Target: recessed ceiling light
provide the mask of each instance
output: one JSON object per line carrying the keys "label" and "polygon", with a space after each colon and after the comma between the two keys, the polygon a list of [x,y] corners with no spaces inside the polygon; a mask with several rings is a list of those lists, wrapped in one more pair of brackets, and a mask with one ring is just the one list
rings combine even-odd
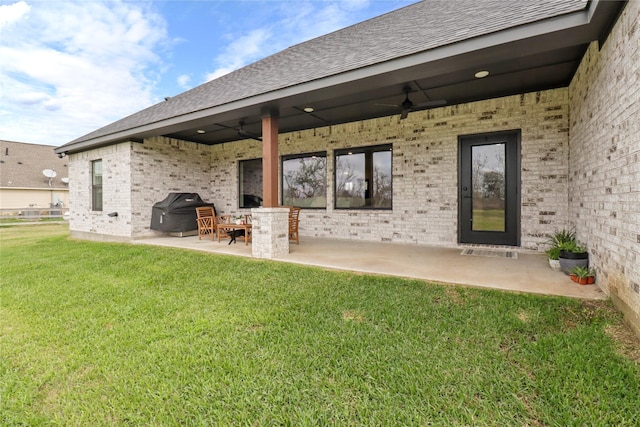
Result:
{"label": "recessed ceiling light", "polygon": [[205,130],[199,129],[196,131],[198,134],[204,134],[205,132]]}
{"label": "recessed ceiling light", "polygon": [[314,108],[312,107],[306,107],[302,109],[304,110],[302,111],[304,111],[308,113],[310,113],[314,111]]}
{"label": "recessed ceiling light", "polygon": [[489,71],[483,70],[475,73],[475,77],[478,78],[483,78],[489,75]]}

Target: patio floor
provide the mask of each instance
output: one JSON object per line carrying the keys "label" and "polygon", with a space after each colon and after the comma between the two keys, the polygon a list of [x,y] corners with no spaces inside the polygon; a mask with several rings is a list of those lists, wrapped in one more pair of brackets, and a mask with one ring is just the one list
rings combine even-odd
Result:
{"label": "patio floor", "polygon": [[[313,238],[302,236],[299,244],[291,243],[289,256],[273,260],[340,270],[395,276],[477,287],[588,299],[607,299],[606,294],[596,285],[579,285],[571,281],[566,274],[550,269],[546,258],[543,254],[515,250],[517,257],[511,258],[494,256],[513,248],[505,249],[467,247],[449,248],[404,244],[367,242]],[[134,243],[174,247],[214,253],[248,257],[252,256],[251,243],[246,247],[243,241],[229,245],[228,240],[220,242],[208,240],[198,240],[197,236],[177,237],[166,237],[139,239]],[[481,254],[463,256],[462,249],[473,249]]]}

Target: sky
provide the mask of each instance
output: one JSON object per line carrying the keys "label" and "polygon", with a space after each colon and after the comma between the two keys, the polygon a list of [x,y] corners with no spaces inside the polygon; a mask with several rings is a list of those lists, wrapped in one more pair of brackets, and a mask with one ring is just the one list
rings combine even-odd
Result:
{"label": "sky", "polygon": [[331,0],[321,1],[281,0],[119,1],[83,0],[75,1],[53,0],[0,0],[0,139],[14,141],[59,146],[156,103],[296,44],[411,4],[418,0]]}

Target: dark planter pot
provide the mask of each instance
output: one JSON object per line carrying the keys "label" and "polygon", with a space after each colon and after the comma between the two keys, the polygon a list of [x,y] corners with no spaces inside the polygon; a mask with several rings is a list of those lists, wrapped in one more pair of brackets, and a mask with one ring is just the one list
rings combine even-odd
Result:
{"label": "dark planter pot", "polygon": [[577,252],[579,253],[568,251],[561,251],[560,254],[559,258],[572,259],[587,259],[590,257],[589,256],[588,252]]}
{"label": "dark planter pot", "polygon": [[577,266],[588,267],[589,265],[589,259],[588,252],[577,253],[571,252],[562,251],[560,255],[559,260],[562,271],[568,274],[571,269]]}

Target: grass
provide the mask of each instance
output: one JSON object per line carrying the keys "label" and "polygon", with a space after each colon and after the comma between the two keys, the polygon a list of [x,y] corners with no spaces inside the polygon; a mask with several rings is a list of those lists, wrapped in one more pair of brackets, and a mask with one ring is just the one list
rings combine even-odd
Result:
{"label": "grass", "polygon": [[[610,303],[508,293],[425,283],[420,281],[326,271],[294,265],[147,246],[70,240],[63,224],[1,228],[0,349],[0,426],[176,426],[367,425],[525,426],[639,425],[640,364],[616,337],[629,332]],[[638,342],[628,337],[627,349],[634,349]]]}
{"label": "grass", "polygon": [[473,209],[473,231],[505,231],[505,226],[504,209]]}
{"label": "grass", "polygon": [[14,225],[23,223],[38,222],[42,223],[53,222],[61,222],[66,220],[62,217],[53,217],[49,218],[45,217],[40,217],[28,218],[22,217],[18,218],[14,217],[0,217],[0,226],[7,225]]}

